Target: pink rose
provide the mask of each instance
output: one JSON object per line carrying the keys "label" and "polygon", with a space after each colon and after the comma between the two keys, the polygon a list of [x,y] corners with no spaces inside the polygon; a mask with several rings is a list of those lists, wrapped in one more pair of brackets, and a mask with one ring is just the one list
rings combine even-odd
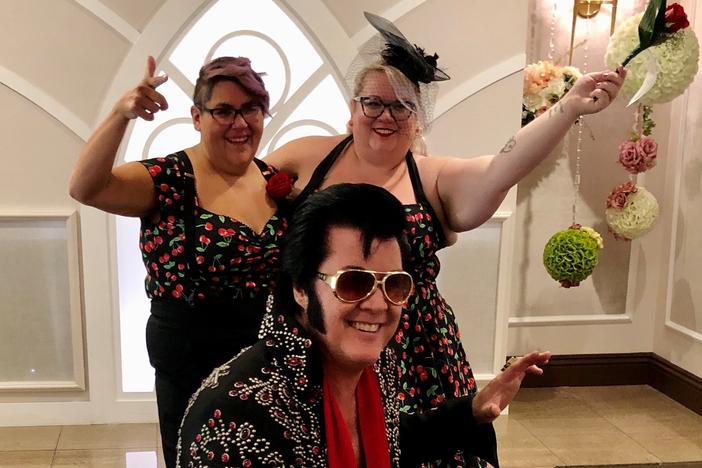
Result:
{"label": "pink rose", "polygon": [[637,142],[631,141],[626,141],[620,144],[619,149],[618,162],[629,172],[634,174],[641,172],[639,168],[644,159],[637,149]]}
{"label": "pink rose", "polygon": [[656,165],[657,151],[657,143],[654,139],[643,136],[636,142],[636,150],[642,160],[642,164],[643,168],[640,172],[650,169]]}
{"label": "pink rose", "polygon": [[615,208],[622,209],[625,205],[629,195],[636,192],[638,188],[630,181],[616,187],[610,194],[607,199],[607,208]]}

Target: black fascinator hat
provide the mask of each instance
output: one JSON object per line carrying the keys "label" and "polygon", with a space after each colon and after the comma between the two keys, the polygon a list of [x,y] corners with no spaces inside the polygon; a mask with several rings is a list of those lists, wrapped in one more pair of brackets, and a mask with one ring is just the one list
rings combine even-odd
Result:
{"label": "black fascinator hat", "polygon": [[408,78],[416,84],[423,83],[427,84],[436,81],[443,81],[451,79],[446,73],[437,67],[438,54],[426,55],[423,49],[409,42],[401,32],[389,21],[377,15],[367,12],[363,13],[369,22],[381,35],[386,42],[385,47],[381,52],[381,56],[386,64],[398,69]]}

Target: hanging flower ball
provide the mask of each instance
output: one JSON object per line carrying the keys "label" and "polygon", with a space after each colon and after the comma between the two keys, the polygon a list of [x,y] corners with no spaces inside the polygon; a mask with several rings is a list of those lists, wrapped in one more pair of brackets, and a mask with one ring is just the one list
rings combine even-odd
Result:
{"label": "hanging flower ball", "polygon": [[[698,70],[699,52],[699,42],[693,30],[689,27],[669,33],[670,37],[661,44],[651,47],[632,60],[627,66],[627,75],[622,88],[622,94],[629,98],[634,95],[641,86],[647,73],[647,64],[651,54],[656,58],[658,71],[657,79],[653,87],[641,98],[640,102],[647,105],[663,103],[670,101],[684,92],[693,80]],[[638,26],[643,15],[643,13],[628,18],[616,29],[609,42],[605,57],[605,62],[610,69],[615,69],[639,43]]]}
{"label": "hanging flower ball", "polygon": [[620,144],[618,158],[619,163],[629,172],[633,174],[644,172],[656,165],[657,152],[658,146],[656,142],[653,138],[643,136],[635,141],[628,140]]}
{"label": "hanging flower ball", "polygon": [[605,213],[606,221],[611,231],[618,240],[630,240],[640,237],[651,229],[659,213],[659,206],[657,200],[651,193],[641,186],[636,186],[630,181],[614,189],[608,198]]}
{"label": "hanging flower ball", "polygon": [[602,236],[592,228],[574,224],[569,229],[558,232],[551,237],[544,248],[543,257],[543,263],[550,276],[566,288],[577,286],[592,273],[599,260],[599,251],[603,246]]}

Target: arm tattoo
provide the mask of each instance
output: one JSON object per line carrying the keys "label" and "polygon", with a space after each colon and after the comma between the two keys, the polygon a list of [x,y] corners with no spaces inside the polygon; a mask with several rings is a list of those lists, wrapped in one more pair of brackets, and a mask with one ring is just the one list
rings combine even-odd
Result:
{"label": "arm tattoo", "polygon": [[549,117],[550,117],[554,115],[559,112],[562,114],[565,112],[563,106],[561,102],[557,102],[555,105],[550,108],[548,113]]}
{"label": "arm tattoo", "polygon": [[508,153],[513,150],[516,144],[516,139],[513,135],[510,139],[503,147],[499,152],[500,154],[504,153]]}

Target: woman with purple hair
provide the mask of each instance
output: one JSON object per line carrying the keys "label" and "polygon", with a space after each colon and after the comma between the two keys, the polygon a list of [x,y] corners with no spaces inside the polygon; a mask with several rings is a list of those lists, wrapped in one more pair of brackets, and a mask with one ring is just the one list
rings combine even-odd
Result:
{"label": "woman with purple hair", "polygon": [[155,370],[155,384],[164,454],[167,467],[175,466],[176,448],[180,423],[189,398],[213,369],[255,342],[265,308],[265,299],[273,288],[279,261],[279,240],[288,226],[268,188],[274,169],[254,157],[262,135],[264,115],[268,113],[269,97],[260,75],[253,71],[247,58],[220,57],[202,66],[195,86],[191,114],[194,127],[201,135],[200,142],[193,147],[162,157],[127,163],[113,168],[115,158],[130,119],[153,120],[155,112],[167,109],[166,99],[155,89],[167,80],[166,75],[154,76],[156,61],[149,56],[143,79],[116,102],[111,112],[90,137],[74,169],[70,185],[70,195],[81,203],[112,213],[141,218],[140,248],[147,273],[145,284],[152,308],[146,331],[149,359]]}

